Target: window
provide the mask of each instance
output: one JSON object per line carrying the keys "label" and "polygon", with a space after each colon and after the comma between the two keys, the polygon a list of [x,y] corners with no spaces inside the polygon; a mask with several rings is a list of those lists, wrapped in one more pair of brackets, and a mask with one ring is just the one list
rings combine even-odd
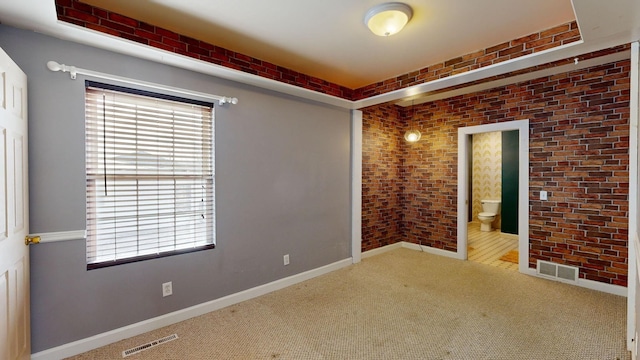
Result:
{"label": "window", "polygon": [[87,81],[85,97],[86,131],[87,267],[91,269],[204,249],[213,248],[215,241],[214,158],[212,104]]}

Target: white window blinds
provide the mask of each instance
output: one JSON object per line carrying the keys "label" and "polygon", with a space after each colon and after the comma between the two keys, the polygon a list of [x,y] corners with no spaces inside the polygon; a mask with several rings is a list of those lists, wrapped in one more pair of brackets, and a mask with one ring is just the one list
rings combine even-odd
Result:
{"label": "white window blinds", "polygon": [[87,82],[85,107],[86,115],[87,264],[90,269],[214,247],[215,240],[214,157],[212,105],[107,85]]}

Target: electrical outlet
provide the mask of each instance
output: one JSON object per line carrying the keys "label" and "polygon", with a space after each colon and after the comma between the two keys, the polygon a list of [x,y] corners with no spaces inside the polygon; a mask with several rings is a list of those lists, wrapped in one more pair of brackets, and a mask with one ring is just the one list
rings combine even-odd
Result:
{"label": "electrical outlet", "polygon": [[289,254],[285,254],[283,257],[284,265],[289,265],[290,261],[289,256]]}
{"label": "electrical outlet", "polygon": [[169,296],[172,295],[172,282],[167,282],[162,284],[162,293],[163,297]]}

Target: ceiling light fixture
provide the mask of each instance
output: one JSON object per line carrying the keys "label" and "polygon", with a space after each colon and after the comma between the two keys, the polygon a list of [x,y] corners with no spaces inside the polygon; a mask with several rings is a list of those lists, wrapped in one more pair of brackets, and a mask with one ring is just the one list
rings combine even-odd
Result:
{"label": "ceiling light fixture", "polygon": [[405,133],[405,140],[409,142],[417,142],[421,137],[421,133],[417,130],[410,130]]}
{"label": "ceiling light fixture", "polygon": [[412,101],[412,114],[410,119],[409,120],[410,126],[410,130],[409,130],[405,133],[404,137],[407,142],[412,142],[410,143],[416,142],[421,138],[421,134],[419,130],[415,129],[412,129],[412,125],[415,112],[414,103],[413,99]]}
{"label": "ceiling light fixture", "polygon": [[364,21],[368,28],[375,34],[379,36],[390,36],[401,31],[412,17],[413,13],[412,8],[407,4],[396,2],[391,2],[389,3],[383,3],[372,8],[366,13]]}

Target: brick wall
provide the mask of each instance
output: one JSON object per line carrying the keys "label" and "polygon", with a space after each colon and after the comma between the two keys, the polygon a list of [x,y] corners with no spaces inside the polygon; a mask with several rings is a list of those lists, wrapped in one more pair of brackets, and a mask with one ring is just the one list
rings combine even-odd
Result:
{"label": "brick wall", "polygon": [[[402,222],[399,235],[406,241],[425,244],[436,248],[456,251],[457,154],[457,131],[459,127],[526,119],[530,119],[530,229],[530,267],[535,267],[536,258],[579,267],[580,277],[605,283],[627,286],[627,270],[628,167],[630,62],[628,60],[433,102],[417,105],[413,120],[424,136],[417,144],[401,143],[401,178]],[[373,128],[367,123],[376,119],[369,114],[381,112],[378,106],[364,109],[364,127],[383,132],[384,128]],[[376,243],[375,234],[363,231],[363,243]],[[364,147],[364,168],[369,166],[371,147]],[[394,131],[383,134],[366,134],[367,137],[403,136]],[[375,183],[374,173],[364,173],[363,183]],[[538,200],[542,188],[549,191],[549,201]],[[362,211],[368,212],[371,205],[367,203]],[[403,118],[407,120],[412,112],[407,112]]]}
{"label": "brick wall", "polygon": [[402,237],[401,208],[403,192],[401,179],[402,175],[401,151],[403,131],[403,127],[398,107],[391,105],[377,107],[363,114],[363,171],[362,194],[363,209],[362,214],[362,247],[364,251],[401,241]]}
{"label": "brick wall", "polygon": [[[531,181],[530,186],[530,219],[531,262],[538,258],[580,267],[581,277],[602,282],[626,286],[628,249],[627,234],[628,214],[630,83],[629,79],[630,61],[624,61],[592,68],[582,72],[563,74],[528,84],[526,90],[536,98],[527,105],[527,113],[532,119],[530,149]],[[549,201],[539,201],[539,191],[544,187],[549,193]]]}
{"label": "brick wall", "polygon": [[415,105],[415,111],[407,111],[406,115],[413,127],[419,129],[422,134],[420,141],[413,143],[408,143],[403,140],[403,160],[404,168],[402,181],[405,189],[403,208],[404,228],[403,240],[451,251],[456,250],[457,207],[457,129],[464,120],[464,113],[456,108],[455,104],[442,106],[438,102],[434,108],[428,105]]}

